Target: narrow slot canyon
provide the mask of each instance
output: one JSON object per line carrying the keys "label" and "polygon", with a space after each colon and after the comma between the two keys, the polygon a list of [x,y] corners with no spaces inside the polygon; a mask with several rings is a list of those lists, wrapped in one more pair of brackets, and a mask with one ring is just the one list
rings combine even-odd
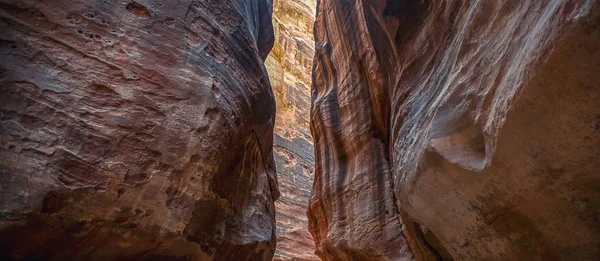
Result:
{"label": "narrow slot canyon", "polygon": [[0,260],[247,261],[311,261],[600,260],[600,0],[438,0],[53,0],[0,0]]}
{"label": "narrow slot canyon", "polygon": [[265,62],[276,103],[276,113],[273,144],[280,194],[279,200],[275,201],[277,234],[277,246],[273,260],[307,261],[320,260],[314,253],[314,242],[308,230],[308,221],[306,213],[314,174],[314,151],[309,119],[311,99],[311,80],[314,52],[313,26],[316,9],[316,0],[274,0],[273,5],[274,46]]}

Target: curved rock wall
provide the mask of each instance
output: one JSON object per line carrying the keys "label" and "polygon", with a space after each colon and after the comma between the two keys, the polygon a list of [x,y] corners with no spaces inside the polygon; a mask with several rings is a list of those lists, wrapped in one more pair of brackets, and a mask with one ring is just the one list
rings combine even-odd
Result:
{"label": "curved rock wall", "polygon": [[275,160],[277,168],[281,196],[275,203],[277,215],[277,250],[275,254],[275,260],[319,260],[314,254],[314,242],[308,230],[308,223],[306,213],[314,171],[314,156],[309,124],[310,94],[310,87],[312,64],[314,53],[313,27],[316,4],[316,0],[275,0],[273,10],[273,22],[275,33],[275,44],[265,63],[267,68],[275,96],[277,107],[274,142]]}
{"label": "curved rock wall", "polygon": [[270,0],[134,1],[25,1],[1,0],[0,5],[0,190],[0,260],[271,260],[275,247],[275,200],[279,196],[272,148],[275,111],[274,99],[263,63],[273,44]]}
{"label": "curved rock wall", "polygon": [[600,3],[594,0],[502,1],[403,1],[319,0],[315,33],[316,43],[311,126],[315,141],[316,170],[309,211],[309,228],[315,239],[319,256],[327,260],[594,260],[600,255],[600,222],[598,218],[600,177],[599,173],[600,135],[598,116],[600,109],[600,63]]}

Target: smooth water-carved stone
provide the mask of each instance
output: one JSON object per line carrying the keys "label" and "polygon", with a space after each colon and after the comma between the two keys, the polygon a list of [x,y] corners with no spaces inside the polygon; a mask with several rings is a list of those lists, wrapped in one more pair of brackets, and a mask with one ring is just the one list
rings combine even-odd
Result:
{"label": "smooth water-carved stone", "polygon": [[599,105],[600,37],[599,1],[558,0],[554,1],[361,1],[320,0],[317,12],[316,45],[311,129],[315,138],[316,162],[315,181],[310,201],[309,222],[319,256],[326,260],[508,260],[592,260],[599,256],[600,230],[596,210],[600,204],[598,162],[600,138],[597,125]]}

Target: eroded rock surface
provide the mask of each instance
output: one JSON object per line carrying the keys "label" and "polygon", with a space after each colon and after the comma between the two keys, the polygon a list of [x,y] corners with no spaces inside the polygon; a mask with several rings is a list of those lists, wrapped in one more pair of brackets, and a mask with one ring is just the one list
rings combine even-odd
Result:
{"label": "eroded rock surface", "polygon": [[600,256],[600,220],[597,213],[600,208],[600,120],[600,3],[594,0],[502,1],[413,1],[319,0],[315,30],[316,45],[311,126],[315,141],[316,170],[309,211],[309,228],[315,239],[318,255],[326,260],[594,260]]}
{"label": "eroded rock surface", "polygon": [[0,223],[1,260],[270,260],[275,250],[275,199],[279,196],[272,148],[275,103],[263,63],[273,44],[270,0],[135,1],[21,1],[1,0],[0,5]]}
{"label": "eroded rock surface", "polygon": [[311,74],[314,54],[313,28],[316,0],[274,0],[273,20],[275,35],[275,44],[265,63],[268,71],[277,104],[277,110],[274,143],[275,159],[281,196],[275,204],[277,212],[277,249],[275,255],[275,260],[319,260],[314,254],[314,242],[308,230],[308,223],[306,213],[314,172],[314,156],[309,124]]}

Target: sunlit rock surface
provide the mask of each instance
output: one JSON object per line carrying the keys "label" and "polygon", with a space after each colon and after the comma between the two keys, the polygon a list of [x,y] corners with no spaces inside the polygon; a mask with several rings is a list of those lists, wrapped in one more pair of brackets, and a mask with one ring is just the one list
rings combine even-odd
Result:
{"label": "sunlit rock surface", "polygon": [[275,199],[279,196],[272,148],[275,102],[263,63],[273,44],[271,0],[139,1],[32,1],[1,0],[0,8],[0,260],[271,260],[275,249]]}
{"label": "sunlit rock surface", "polygon": [[600,189],[600,73],[600,4],[595,0],[499,1],[415,1],[319,0],[315,31],[316,43],[311,126],[315,141],[316,170],[309,210],[309,228],[315,239],[317,252],[325,260],[595,260],[600,256]]}
{"label": "sunlit rock surface", "polygon": [[314,161],[312,140],[309,126],[310,92],[311,75],[314,53],[313,27],[316,4],[315,0],[280,0],[274,1],[273,20],[275,35],[275,44],[265,63],[267,67],[277,104],[277,110],[274,141],[275,147],[275,159],[277,167],[281,196],[275,204],[277,212],[277,249],[275,255],[275,260],[319,260],[314,254],[314,242],[307,228],[308,224],[306,213],[314,171]]}

